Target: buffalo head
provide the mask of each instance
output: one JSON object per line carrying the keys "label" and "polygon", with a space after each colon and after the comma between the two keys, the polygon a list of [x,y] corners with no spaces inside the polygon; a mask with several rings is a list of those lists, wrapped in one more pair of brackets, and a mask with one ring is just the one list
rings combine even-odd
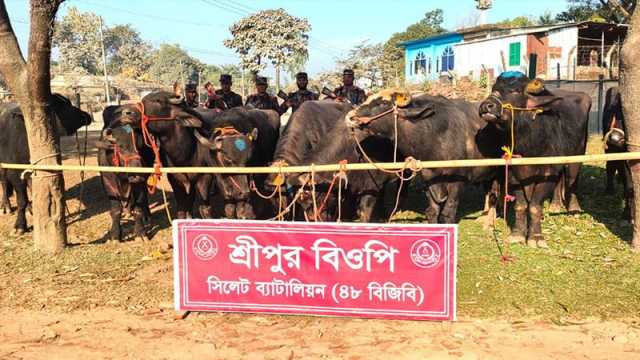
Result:
{"label": "buffalo head", "polygon": [[91,115],[72,105],[69,99],[59,94],[53,94],[51,98],[51,103],[56,119],[56,127],[58,134],[62,136],[73,135],[80,127],[90,125],[92,120]]}
{"label": "buffalo head", "polygon": [[202,118],[196,111],[187,106],[184,98],[173,93],[164,91],[158,91],[147,95],[141,99],[141,106],[133,108],[127,108],[127,111],[137,112],[140,117],[134,116],[123,117],[121,123],[131,125],[137,128],[141,126],[142,115],[141,110],[152,121],[150,122],[159,132],[165,127],[172,128],[175,122],[182,126],[193,128],[198,128],[203,126]]}
{"label": "buffalo head", "polygon": [[345,118],[348,127],[364,129],[371,134],[387,137],[393,134],[394,117],[413,121],[433,114],[433,104],[414,99],[410,93],[404,90],[392,89],[387,89],[369,97],[367,101],[348,113]]}
{"label": "buffalo head", "polygon": [[[101,140],[96,141],[96,146],[100,149],[107,150],[110,162],[112,166],[132,167],[144,167],[139,151],[144,145],[141,136],[129,125],[122,125],[112,128],[107,128],[102,131]],[[133,183],[137,183],[144,182],[146,178],[143,174],[127,173],[122,175],[127,177],[128,182]]]}
{"label": "buffalo head", "polygon": [[538,113],[550,111],[554,103],[562,99],[549,93],[545,86],[543,81],[539,79],[530,80],[526,75],[520,72],[505,72],[498,77],[492,89],[492,94],[480,104],[480,116],[489,123],[493,123],[501,127],[505,127],[509,123],[516,119],[512,119],[514,114],[522,114],[525,116],[534,116]]}

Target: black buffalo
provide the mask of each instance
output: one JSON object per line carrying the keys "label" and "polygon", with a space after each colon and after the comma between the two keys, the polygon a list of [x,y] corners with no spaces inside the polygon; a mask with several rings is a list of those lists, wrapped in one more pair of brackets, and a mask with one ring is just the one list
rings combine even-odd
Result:
{"label": "black buffalo", "polygon": [[[131,105],[109,106],[103,112],[104,125],[101,138],[96,143],[98,165],[103,166],[132,167],[150,167],[153,163],[153,153],[150,148],[145,145],[140,132],[127,124],[114,127],[113,124],[121,124],[127,122],[140,122],[140,115],[135,106]],[[147,240],[145,229],[145,223],[150,217],[148,202],[146,181],[148,174],[118,173],[106,172],[100,174],[102,183],[110,203],[111,228],[109,232],[109,239],[113,241],[122,241],[122,232],[120,224],[123,211],[131,213],[134,219],[134,232],[136,240]]]}
{"label": "black buffalo", "polygon": [[[383,137],[397,144],[398,151],[405,156],[411,156],[418,160],[449,160],[494,158],[499,156],[500,134],[494,126],[489,126],[479,117],[477,105],[461,100],[451,100],[443,97],[426,95],[412,96],[406,92],[391,89],[372,96],[361,106],[347,114],[346,119],[348,125],[366,132],[373,136]],[[457,168],[423,169],[421,175],[426,186],[425,193],[427,201],[426,220],[431,223],[455,223],[460,197],[465,184],[469,182],[478,183],[492,180],[496,175],[496,169],[487,167]]]}
{"label": "black buffalo", "polygon": [[[348,163],[365,163],[370,160],[376,162],[392,162],[394,158],[394,150],[392,142],[388,139],[376,136],[368,136],[361,131],[348,128],[345,121],[338,121],[327,135],[326,140],[311,156],[306,162],[316,164],[336,164],[342,161]],[[353,200],[356,204],[355,219],[360,222],[369,222],[373,219],[382,219],[384,215],[384,199],[385,187],[388,183],[397,179],[397,175],[377,170],[349,171],[343,182],[342,201],[343,210],[341,214],[343,220],[349,216],[350,204]],[[319,208],[318,220],[327,221],[336,219],[338,203],[337,194],[340,181],[333,176],[341,174],[322,172],[314,175],[317,193],[315,206]],[[309,193],[305,193],[302,203],[308,218],[313,218],[313,200]],[[310,180],[308,173],[293,184],[297,186]],[[333,183],[333,190],[330,194],[328,187]],[[368,158],[361,152],[360,146]],[[356,142],[361,143],[359,148]]]}
{"label": "black buffalo", "polygon": [[[563,92],[551,92],[544,87],[544,83],[538,79],[532,81],[519,71],[501,74],[493,87],[491,96],[481,104],[480,114],[489,124],[495,124],[504,130],[504,143],[511,145],[513,133],[514,153],[526,157],[582,155],[586,152],[588,116],[592,101],[585,93]],[[516,199],[515,207],[516,221],[510,236],[510,242],[526,242],[529,246],[548,247],[541,232],[541,222],[543,214],[543,202],[553,191],[557,183],[564,185],[565,205],[570,212],[581,211],[576,194],[580,164],[573,164],[568,166],[556,165],[516,166],[512,168],[510,179]]]}
{"label": "black buffalo", "polygon": [[[306,101],[291,116],[278,141],[273,160],[274,166],[290,166],[307,164],[310,156],[324,143],[328,142],[327,135],[340,118],[352,109],[351,105],[328,100],[322,101]],[[286,184],[280,183],[278,174],[272,174],[266,178],[266,185],[273,187]],[[290,176],[285,176],[295,183],[297,180]]]}
{"label": "black buffalo", "polygon": [[[26,164],[30,163],[30,156],[24,119],[21,109],[14,103],[0,104],[0,162]],[[67,98],[54,93],[49,100],[49,105],[53,112],[55,121],[55,130],[59,136],[73,135],[80,127],[91,124],[91,115],[73,106]],[[0,183],[4,183],[4,188],[2,192],[4,196],[3,205],[8,204],[8,196],[12,190],[16,192],[17,206],[17,216],[14,228],[14,233],[21,234],[27,230],[27,224],[25,214],[28,204],[27,185],[28,179],[21,178],[21,171],[4,169],[0,173]]]}
{"label": "black buffalo", "polygon": [[[624,115],[622,107],[622,100],[620,91],[618,87],[614,87],[607,90],[602,122],[602,127],[604,135],[605,149],[605,153],[618,153],[627,151],[626,140],[626,131]],[[608,161],[606,164],[606,192],[612,195],[615,191],[614,185],[616,173],[623,185],[625,202],[624,215],[625,219],[630,220],[632,215],[631,208],[633,205],[633,189],[629,165],[626,161]]]}
{"label": "black buffalo", "polygon": [[[128,123],[138,130],[144,128],[142,119],[149,119],[146,128],[151,136],[156,139],[159,146],[160,159],[163,166],[172,167],[197,167],[208,166],[212,163],[211,150],[207,143],[209,135],[202,117],[197,111],[187,106],[184,97],[178,96],[171,92],[159,91],[147,95],[141,100],[139,110],[141,117],[140,121],[125,120],[122,124]],[[211,218],[212,214],[209,199],[210,188],[213,178],[212,174],[182,173],[174,173],[166,175],[172,187],[177,207],[177,218],[184,219],[192,216],[194,204],[198,204],[199,215],[203,218]]]}
{"label": "black buffalo", "polygon": [[[212,152],[211,156],[215,162],[214,166],[228,167],[267,166],[272,160],[279,134],[280,120],[277,112],[269,110],[260,110],[238,107],[224,111],[208,122],[211,132],[208,145]],[[225,204],[224,211],[226,217],[231,218],[251,219],[255,218],[255,213],[250,201],[251,190],[250,183],[253,182],[255,187],[264,192],[263,185],[266,175],[258,174],[251,176],[244,174],[220,174],[215,177],[217,186],[224,198]]]}

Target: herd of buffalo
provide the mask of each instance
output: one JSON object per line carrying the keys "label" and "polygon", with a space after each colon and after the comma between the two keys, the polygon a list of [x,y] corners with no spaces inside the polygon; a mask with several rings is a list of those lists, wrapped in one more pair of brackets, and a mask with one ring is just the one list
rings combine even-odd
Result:
{"label": "herd of buffalo", "polygon": [[[281,130],[280,116],[274,111],[240,107],[219,112],[186,106],[183,95],[162,91],[149,94],[136,104],[106,107],[103,114],[104,128],[97,144],[99,165],[127,167],[224,167],[269,166],[277,168],[296,165],[402,161],[409,157],[419,160],[489,159],[503,157],[505,152],[524,157],[580,155],[586,152],[591,98],[583,93],[547,89],[541,80],[530,79],[520,72],[506,72],[497,78],[490,96],[479,104],[461,100],[391,89],[371,96],[359,107],[329,99],[304,102]],[[507,196],[514,204],[515,218],[509,240],[535,247],[547,247],[541,229],[544,199],[552,198],[552,207],[563,207],[570,212],[581,211],[577,196],[580,164],[509,167],[508,194],[504,194],[504,167],[412,168],[406,174],[375,170],[350,172],[337,186],[336,178],[345,175],[325,172],[310,173],[238,174],[174,173],[166,175],[173,189],[176,218],[213,217],[216,207],[222,207],[225,218],[268,219],[278,215],[290,219],[331,221],[339,219],[367,222],[385,219],[385,195],[396,197],[401,177],[419,176],[422,185],[410,187],[410,192],[419,192],[426,202],[425,218],[428,223],[455,223],[463,189],[469,184],[482,185],[487,192],[487,206],[495,207],[498,199]],[[145,226],[150,216],[147,197],[155,175],[132,173],[102,173],[102,181],[109,200],[112,222],[109,239],[121,240],[123,236],[120,223],[123,210],[132,212],[135,220],[135,237],[145,238]],[[29,163],[26,132],[20,109],[14,104],[1,104],[0,109],[0,163]],[[3,186],[0,209],[11,211],[9,196],[15,191],[18,206],[15,228],[18,233],[26,232],[27,183],[19,171],[0,169],[0,180]],[[624,131],[619,92],[608,91],[603,123],[608,151],[624,151]],[[65,97],[53,95],[51,102],[58,132],[68,136],[91,122],[90,116],[72,105]],[[608,185],[612,186],[615,172],[625,175],[628,171],[626,162],[608,164]],[[630,185],[624,185],[627,200],[632,196]],[[298,204],[286,207],[294,199]]]}

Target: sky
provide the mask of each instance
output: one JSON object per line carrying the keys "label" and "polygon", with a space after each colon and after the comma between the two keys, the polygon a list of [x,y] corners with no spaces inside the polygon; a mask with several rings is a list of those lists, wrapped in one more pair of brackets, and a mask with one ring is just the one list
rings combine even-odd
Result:
{"label": "sky", "polygon": [[[206,63],[218,65],[235,63],[239,61],[234,52],[223,45],[223,40],[230,37],[229,26],[252,12],[272,8],[283,8],[292,15],[309,19],[312,28],[310,35],[308,71],[311,75],[319,72],[333,70],[335,66],[335,59],[346,53],[351,47],[364,41],[372,43],[384,42],[395,32],[403,31],[406,27],[420,20],[426,12],[438,8],[444,10],[445,28],[452,30],[468,23],[474,17],[476,1],[471,0],[281,0],[108,0],[65,0],[58,15],[62,17],[70,6],[100,14],[108,26],[129,23],[139,30],[143,38],[156,46],[164,42],[179,44],[193,56]],[[494,22],[523,15],[536,17],[548,11],[554,14],[566,9],[566,0],[494,0],[494,7],[488,12],[488,22]],[[5,0],[9,13],[22,48],[26,49],[28,34],[28,0]]]}

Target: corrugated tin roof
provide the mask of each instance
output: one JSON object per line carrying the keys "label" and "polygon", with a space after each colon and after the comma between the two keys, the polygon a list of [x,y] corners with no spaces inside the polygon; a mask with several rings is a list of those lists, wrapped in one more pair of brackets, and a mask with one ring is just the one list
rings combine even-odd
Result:
{"label": "corrugated tin roof", "polygon": [[400,43],[397,47],[403,47],[427,41],[431,41],[448,36],[455,35],[462,35],[462,36],[485,32],[500,31],[509,31],[509,33],[498,36],[485,39],[478,39],[478,41],[511,36],[530,34],[555,30],[572,27],[583,26],[607,26],[624,27],[629,28],[628,24],[603,23],[590,21],[581,22],[567,23],[549,25],[537,25],[522,27],[510,27],[498,24],[491,24],[459,29],[455,31],[440,34],[420,39]]}

